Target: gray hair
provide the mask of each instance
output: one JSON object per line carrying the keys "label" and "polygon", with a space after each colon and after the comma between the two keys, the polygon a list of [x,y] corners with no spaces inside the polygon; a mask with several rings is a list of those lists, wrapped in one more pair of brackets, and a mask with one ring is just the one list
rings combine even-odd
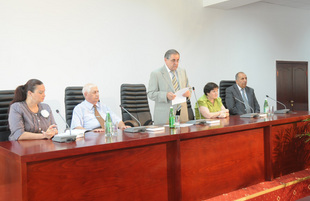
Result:
{"label": "gray hair", "polygon": [[84,95],[86,92],[89,93],[93,87],[97,87],[97,85],[90,83],[89,83],[85,85],[84,86],[82,90],[83,95],[85,98],[85,95]]}
{"label": "gray hair", "polygon": [[172,54],[176,54],[180,55],[179,52],[174,49],[171,49],[169,50],[165,53],[164,58],[169,59]]}
{"label": "gray hair", "polygon": [[237,80],[239,75],[239,74],[243,73],[241,74],[246,74],[243,72],[238,72],[235,76],[235,80]]}

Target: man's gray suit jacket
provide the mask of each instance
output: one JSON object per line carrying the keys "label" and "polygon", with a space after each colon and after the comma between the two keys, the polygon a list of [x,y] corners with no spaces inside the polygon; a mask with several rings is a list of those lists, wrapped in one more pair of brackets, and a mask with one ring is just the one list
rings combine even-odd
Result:
{"label": "man's gray suit jacket", "polygon": [[[234,84],[226,89],[226,100],[225,98],[227,109],[229,109],[231,115],[239,115],[244,114],[246,113],[246,109],[244,104],[235,99],[236,98],[243,102],[243,99],[238,87],[237,84]],[[250,88],[251,87],[246,87],[245,90],[248,100],[249,105],[252,109],[251,108],[251,113],[259,113],[260,111],[260,107],[255,96],[254,89]]]}

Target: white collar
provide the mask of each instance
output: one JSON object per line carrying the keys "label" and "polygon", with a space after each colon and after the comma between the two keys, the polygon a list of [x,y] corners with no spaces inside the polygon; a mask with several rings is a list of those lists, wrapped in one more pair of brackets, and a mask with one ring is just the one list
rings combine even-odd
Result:
{"label": "white collar", "polygon": [[[92,110],[94,105],[86,100],[85,99],[85,104],[88,109],[91,110]],[[100,106],[99,102],[96,103],[97,108],[101,107]]]}
{"label": "white collar", "polygon": [[[240,92],[242,91],[242,88],[237,84],[236,84]],[[245,89],[245,88],[244,87],[244,89]]]}
{"label": "white collar", "polygon": [[[171,71],[165,63],[165,66],[169,74],[173,71],[172,70]],[[175,72],[177,71],[176,69]]]}

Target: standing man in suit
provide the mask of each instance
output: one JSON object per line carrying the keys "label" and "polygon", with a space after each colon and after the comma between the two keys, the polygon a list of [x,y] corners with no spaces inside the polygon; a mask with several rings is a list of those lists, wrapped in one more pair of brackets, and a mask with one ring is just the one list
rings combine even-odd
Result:
{"label": "standing man in suit", "polygon": [[[252,88],[248,87],[247,86],[247,78],[246,74],[242,72],[238,72],[235,77],[236,82],[237,83],[226,89],[226,103],[227,107],[229,110],[231,115],[241,115],[247,113],[259,113],[260,111],[260,107],[255,96],[254,90]],[[240,101],[236,100],[239,99]]]}
{"label": "standing man in suit", "polygon": [[[175,92],[179,90],[184,88],[189,87],[188,79],[185,70],[178,67],[180,55],[176,50],[172,49],[166,52],[164,56],[165,65],[151,73],[147,92],[148,96],[151,100],[155,101],[154,122],[156,124],[164,124],[168,122],[169,116],[169,109],[172,104],[172,100],[176,97]],[[185,102],[174,106],[174,112],[175,110],[177,115],[180,115],[180,121],[183,122],[188,121],[187,103]],[[191,93],[188,89],[183,95],[185,97],[190,97]]]}

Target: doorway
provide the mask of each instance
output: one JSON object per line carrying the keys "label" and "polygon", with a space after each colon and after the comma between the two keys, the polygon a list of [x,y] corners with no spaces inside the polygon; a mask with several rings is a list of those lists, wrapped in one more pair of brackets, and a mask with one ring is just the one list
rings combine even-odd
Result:
{"label": "doorway", "polygon": [[[276,61],[276,76],[277,100],[283,103],[286,107],[292,111],[308,111],[308,62],[294,61]],[[277,109],[283,109],[282,105],[278,103],[277,105]]]}

